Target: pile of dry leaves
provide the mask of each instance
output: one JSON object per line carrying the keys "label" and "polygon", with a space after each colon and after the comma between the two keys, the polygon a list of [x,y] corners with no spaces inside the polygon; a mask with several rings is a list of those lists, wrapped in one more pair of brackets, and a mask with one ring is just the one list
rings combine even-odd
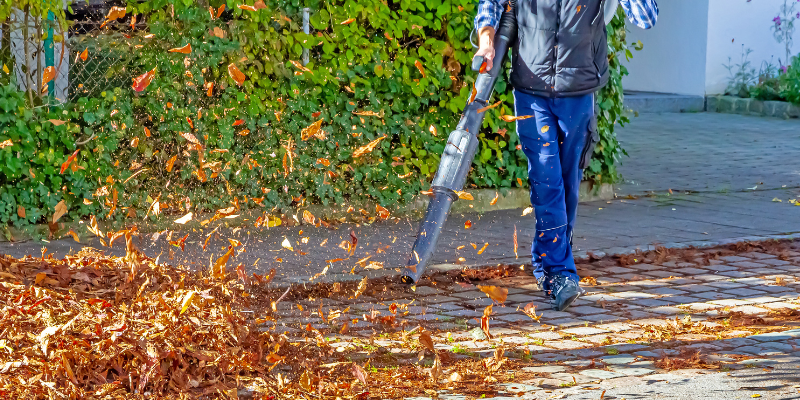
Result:
{"label": "pile of dry leaves", "polygon": [[270,373],[276,366],[300,368],[307,359],[321,359],[317,342],[306,345],[290,344],[286,336],[261,331],[245,310],[250,299],[245,286],[224,273],[202,273],[156,263],[138,252],[132,245],[128,234],[128,251],[126,257],[110,257],[89,248],[60,260],[47,256],[16,259],[0,255],[0,398],[125,398],[161,395],[176,397],[235,397],[245,381],[251,387],[262,387],[266,398],[290,391],[290,382],[283,375]]}

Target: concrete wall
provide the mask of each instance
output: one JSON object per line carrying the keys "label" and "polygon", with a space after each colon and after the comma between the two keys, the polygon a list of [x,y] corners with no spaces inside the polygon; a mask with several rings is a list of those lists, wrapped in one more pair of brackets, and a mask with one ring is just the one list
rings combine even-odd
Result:
{"label": "concrete wall", "polygon": [[[722,94],[727,86],[729,74],[723,64],[727,64],[729,56],[734,64],[740,62],[743,48],[751,48],[753,52],[748,59],[757,71],[764,60],[777,65],[780,58],[783,62],[785,52],[783,44],[779,44],[775,39],[770,28],[773,24],[772,19],[776,17],[784,0],[709,0],[708,23],[708,48],[706,68],[706,94]],[[795,25],[794,46],[791,54],[796,55],[800,50],[800,20],[796,20]],[[795,8],[800,13],[800,3]]]}
{"label": "concrete wall", "polygon": [[[628,36],[628,42],[633,43],[640,39],[644,45],[643,51],[634,51],[633,59],[627,64],[630,74],[623,83],[626,90],[630,90],[693,95],[705,95],[705,78],[707,50],[707,36],[709,16],[709,0],[660,0],[659,5],[659,15],[657,24],[652,30],[643,30],[629,23],[630,32]],[[716,0],[725,3],[746,0]],[[758,2],[766,0],[754,0]]]}

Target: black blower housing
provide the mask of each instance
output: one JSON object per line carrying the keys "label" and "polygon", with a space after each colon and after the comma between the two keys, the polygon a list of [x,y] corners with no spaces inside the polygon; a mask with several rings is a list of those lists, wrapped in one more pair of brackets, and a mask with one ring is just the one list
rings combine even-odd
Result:
{"label": "black blower housing", "polygon": [[[503,13],[494,39],[495,55],[492,69],[478,75],[475,84],[476,94],[474,100],[466,105],[460,121],[456,129],[450,134],[437,171],[431,186],[432,197],[421,225],[408,262],[402,273],[401,282],[408,284],[415,284],[423,274],[434,253],[439,236],[443,228],[453,202],[458,199],[457,192],[463,189],[475,155],[478,149],[479,141],[477,137],[485,115],[485,111],[479,114],[478,110],[489,105],[496,81],[502,70],[509,48],[517,38],[517,23],[515,13],[516,0],[510,0],[510,6]],[[472,65],[473,71],[478,71],[483,63],[483,57],[474,57]]]}

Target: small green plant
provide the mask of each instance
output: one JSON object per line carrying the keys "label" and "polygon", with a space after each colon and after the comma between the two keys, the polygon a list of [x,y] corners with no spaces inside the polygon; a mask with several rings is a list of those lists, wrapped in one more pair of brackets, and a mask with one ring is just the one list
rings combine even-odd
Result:
{"label": "small green plant", "polygon": [[533,343],[537,345],[543,346],[545,342],[544,339],[539,338],[535,338],[534,340],[533,338]]}
{"label": "small green plant", "polygon": [[753,50],[748,48],[746,50],[742,44],[742,52],[740,62],[734,65],[732,60],[729,56],[728,63],[723,65],[729,71],[729,82],[726,90],[726,94],[742,97],[750,97],[749,94],[750,87],[756,82],[757,78],[756,70],[752,67],[751,63],[748,59]]}
{"label": "small green plant", "polygon": [[610,347],[606,349],[606,353],[610,355],[617,355],[620,353],[618,349],[614,347]]}
{"label": "small green plant", "polygon": [[573,382],[563,382],[558,385],[561,387],[567,388],[575,386],[577,384],[574,380]]}

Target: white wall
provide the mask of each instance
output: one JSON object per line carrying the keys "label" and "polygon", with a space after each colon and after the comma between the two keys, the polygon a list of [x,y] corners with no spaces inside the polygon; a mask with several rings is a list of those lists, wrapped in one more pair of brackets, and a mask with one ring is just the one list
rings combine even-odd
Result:
{"label": "white wall", "polygon": [[[704,95],[707,48],[706,40],[709,17],[709,0],[660,0],[658,21],[655,27],[649,30],[643,30],[629,23],[628,43],[633,43],[640,39],[644,45],[643,51],[633,51],[633,58],[627,65],[630,75],[624,79],[624,88],[628,90],[695,95]],[[710,0],[719,3],[737,2],[747,0]],[[766,0],[753,0],[757,2]]]}
{"label": "white wall", "polygon": [[[771,61],[777,65],[779,57],[782,61],[785,53],[783,44],[779,44],[775,39],[770,28],[773,24],[772,19],[778,15],[782,0],[709,0],[708,23],[708,46],[706,70],[706,94],[720,94],[725,91],[729,78],[728,70],[722,65],[727,63],[730,56],[734,64],[740,62],[743,46],[753,50],[749,58],[754,68],[758,69],[763,61]],[[800,53],[800,20],[796,20],[794,40],[793,55]],[[795,9],[800,13],[800,3]]]}

